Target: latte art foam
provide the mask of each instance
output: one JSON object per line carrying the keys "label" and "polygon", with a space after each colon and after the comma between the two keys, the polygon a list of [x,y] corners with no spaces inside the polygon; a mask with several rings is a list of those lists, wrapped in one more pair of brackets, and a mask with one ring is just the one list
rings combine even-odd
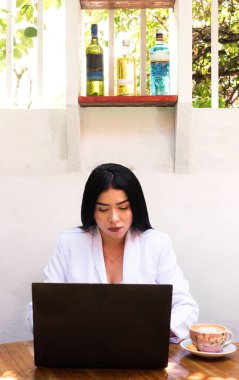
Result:
{"label": "latte art foam", "polygon": [[223,331],[224,330],[216,327],[210,326],[212,327],[207,326],[209,327],[199,327],[197,330],[203,333],[215,333]]}

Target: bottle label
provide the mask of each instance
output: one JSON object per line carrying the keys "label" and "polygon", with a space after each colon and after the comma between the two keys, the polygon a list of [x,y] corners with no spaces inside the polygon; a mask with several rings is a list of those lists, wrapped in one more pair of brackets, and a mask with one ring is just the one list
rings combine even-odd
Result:
{"label": "bottle label", "polygon": [[103,82],[103,55],[101,54],[87,54],[87,80],[93,80],[98,81],[102,80]]}
{"label": "bottle label", "polygon": [[158,61],[169,61],[169,50],[159,50],[155,51],[156,52],[150,54],[150,60],[151,62]]}

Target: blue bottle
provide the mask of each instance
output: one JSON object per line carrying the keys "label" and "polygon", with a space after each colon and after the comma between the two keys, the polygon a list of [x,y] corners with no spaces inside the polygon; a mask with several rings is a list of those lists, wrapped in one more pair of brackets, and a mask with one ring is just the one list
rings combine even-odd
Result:
{"label": "blue bottle", "polygon": [[163,40],[163,34],[161,30],[156,33],[156,41],[155,45],[150,50],[150,95],[166,95],[170,94],[170,70],[169,53],[169,49],[167,44]]}

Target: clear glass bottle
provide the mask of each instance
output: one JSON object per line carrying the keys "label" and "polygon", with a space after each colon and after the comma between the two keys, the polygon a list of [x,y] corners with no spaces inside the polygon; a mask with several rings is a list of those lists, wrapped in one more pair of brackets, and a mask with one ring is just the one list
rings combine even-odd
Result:
{"label": "clear glass bottle", "polygon": [[86,96],[104,96],[104,79],[103,56],[103,51],[102,47],[98,44],[98,24],[91,24],[91,37],[92,37],[90,45],[86,48],[86,74],[87,78],[86,85]]}
{"label": "clear glass bottle", "polygon": [[166,95],[170,94],[170,70],[169,53],[169,49],[167,44],[163,40],[163,34],[161,30],[156,33],[156,41],[155,45],[150,50],[150,95]]}
{"label": "clear glass bottle", "polygon": [[129,53],[130,39],[122,39],[122,55],[117,58],[117,95],[124,96],[131,96],[136,95],[136,66],[134,57]]}

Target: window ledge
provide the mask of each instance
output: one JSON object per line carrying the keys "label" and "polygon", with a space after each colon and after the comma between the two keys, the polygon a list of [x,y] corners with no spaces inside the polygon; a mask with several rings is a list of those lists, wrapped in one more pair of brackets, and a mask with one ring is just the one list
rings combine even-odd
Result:
{"label": "window ledge", "polygon": [[79,96],[78,99],[79,105],[82,107],[173,107],[177,104],[178,96],[176,95],[161,95],[159,96]]}
{"label": "window ledge", "polygon": [[81,8],[84,9],[126,9],[124,8],[131,9],[129,8],[134,9],[157,8],[173,8],[175,4],[175,0],[153,0],[149,2],[148,0],[132,0],[134,1],[126,0],[116,0],[118,1],[110,0],[80,0]]}

